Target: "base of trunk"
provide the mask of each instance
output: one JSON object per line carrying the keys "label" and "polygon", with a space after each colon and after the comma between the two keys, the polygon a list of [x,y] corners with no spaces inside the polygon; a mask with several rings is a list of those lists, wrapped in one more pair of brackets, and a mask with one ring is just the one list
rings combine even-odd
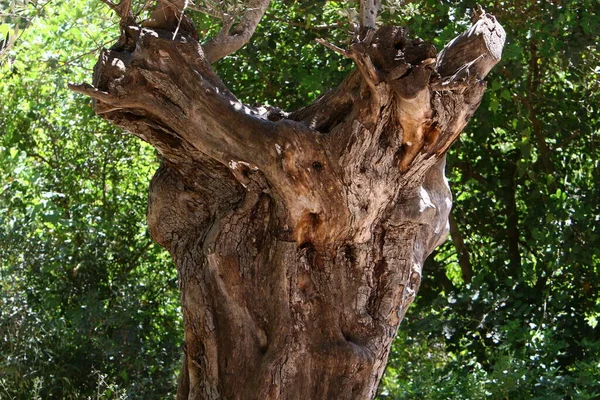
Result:
{"label": "base of trunk", "polygon": [[[210,217],[190,219],[189,203],[201,202],[202,194],[192,192],[183,182],[191,177],[163,165],[153,180],[149,220],[163,222],[152,230],[156,237],[182,238],[170,243],[170,250],[178,266],[185,325],[186,357],[179,393],[179,399],[363,399],[374,397],[397,328],[419,287],[423,260],[447,233],[446,226],[450,203],[450,192],[443,175],[444,160],[429,168],[410,198],[401,198],[373,228],[371,237],[365,242],[346,241],[322,247],[306,242],[301,244],[285,238],[285,228],[277,226],[280,219],[276,200],[265,194],[242,196],[237,206],[223,212],[217,220]],[[164,232],[165,220],[177,220],[178,232]],[[186,205],[174,214],[174,204]],[[201,236],[189,236],[195,228]]]}

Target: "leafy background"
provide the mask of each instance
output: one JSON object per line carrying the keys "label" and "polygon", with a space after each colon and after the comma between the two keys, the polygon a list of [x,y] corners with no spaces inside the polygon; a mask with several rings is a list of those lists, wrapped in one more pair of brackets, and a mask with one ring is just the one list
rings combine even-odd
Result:
{"label": "leafy background", "polygon": [[[600,209],[599,205],[600,105],[600,4],[597,0],[545,1],[518,0],[479,2],[500,19],[509,36],[502,61],[488,77],[488,90],[479,110],[449,155],[447,172],[455,196],[451,238],[428,259],[419,296],[402,323],[378,395],[380,399],[591,399],[600,397],[600,290]],[[175,269],[167,254],[150,241],[145,222],[148,183],[159,162],[153,149],[93,116],[88,100],[67,90],[67,82],[89,81],[99,48],[110,45],[119,32],[108,7],[97,1],[0,0],[0,38],[8,32],[14,41],[0,56],[0,399],[160,399],[173,397],[181,356],[182,330]],[[249,103],[267,103],[288,110],[303,106],[343,79],[353,65],[313,41],[320,36],[343,46],[348,40],[349,23],[356,19],[356,2],[275,0],[250,44],[215,67],[237,96]],[[410,27],[411,33],[435,44],[438,49],[468,26],[473,1],[388,1],[381,16],[382,22]],[[202,33],[208,36],[218,28],[212,20],[192,13]],[[145,17],[141,2],[135,10]]]}

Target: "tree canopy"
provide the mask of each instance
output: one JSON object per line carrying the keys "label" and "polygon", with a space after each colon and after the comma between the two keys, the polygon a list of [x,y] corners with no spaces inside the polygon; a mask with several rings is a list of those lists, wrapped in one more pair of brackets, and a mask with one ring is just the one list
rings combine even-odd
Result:
{"label": "tree canopy", "polygon": [[[447,172],[454,195],[450,239],[431,256],[424,269],[421,289],[400,330],[379,392],[380,399],[423,398],[594,398],[600,395],[599,289],[600,253],[599,161],[600,157],[600,52],[596,41],[600,30],[600,6],[596,0],[574,0],[566,2],[481,2],[506,28],[508,40],[501,64],[492,71],[482,105],[448,156]],[[145,219],[148,181],[158,165],[153,149],[93,116],[88,100],[67,90],[67,82],[86,80],[100,48],[110,46],[119,33],[115,18],[107,18],[110,8],[99,2],[22,2],[1,0],[0,38],[11,38],[0,56],[0,286],[0,398],[165,398],[174,393],[182,339],[176,272],[168,256],[149,240]],[[246,103],[268,103],[286,110],[298,108],[341,81],[353,67],[349,60],[314,42],[318,37],[339,44],[348,39],[348,24],[357,18],[356,2],[273,1],[250,43],[215,66],[230,89]],[[385,2],[380,19],[409,27],[413,34],[440,47],[469,26],[470,1]],[[202,33],[215,34],[218,28],[213,19],[199,13],[191,14]],[[145,13],[142,3],[134,3],[135,12]]]}

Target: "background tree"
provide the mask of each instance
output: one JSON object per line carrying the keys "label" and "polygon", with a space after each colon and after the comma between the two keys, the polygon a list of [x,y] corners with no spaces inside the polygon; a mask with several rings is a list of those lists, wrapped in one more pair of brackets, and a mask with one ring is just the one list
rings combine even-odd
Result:
{"label": "background tree", "polygon": [[[600,237],[598,233],[600,210],[598,201],[600,124],[597,106],[600,90],[600,60],[596,35],[600,30],[599,3],[587,1],[558,2],[504,2],[496,13],[506,26],[508,41],[501,65],[490,84],[480,110],[448,161],[451,181],[456,185],[452,240],[439,249],[424,269],[432,272],[401,332],[412,345],[397,347],[388,372],[388,397],[465,398],[595,398],[600,392],[598,381],[599,335],[597,323],[600,302],[598,287]],[[425,22],[421,15],[432,15],[445,22],[462,9],[424,3],[406,22],[417,29]],[[409,366],[419,362],[418,374]],[[428,331],[426,342],[421,334]]]}
{"label": "background tree", "polygon": [[[598,97],[598,52],[594,38],[598,29],[598,5],[593,1],[575,1],[560,5],[521,2],[484,6],[505,21],[509,40],[499,74],[493,72],[481,110],[449,159],[450,177],[455,195],[455,218],[473,272],[470,285],[462,274],[453,242],[447,242],[426,267],[417,306],[410,309],[396,342],[380,393],[381,398],[504,398],[508,395],[519,398],[592,398],[598,390],[598,341],[596,324],[598,301],[597,169],[598,119],[594,106]],[[174,280],[163,256],[139,258],[149,239],[144,237],[145,185],[156,162],[152,152],[100,123],[88,130],[78,129],[71,121],[81,117],[82,103],[64,90],[65,81],[87,76],[96,57],[83,54],[107,38],[110,22],[96,18],[107,10],[99,5],[48,3],[12,48],[1,74],[2,175],[0,262],[1,301],[0,393],[10,397],[31,398],[34,384],[42,398],[79,398],[118,389],[134,398],[165,398],[177,366],[178,327],[163,329],[168,323],[135,324],[146,316],[179,323]],[[317,36],[342,44],[346,33],[331,26],[345,26],[347,13],[332,1],[322,6],[305,1],[301,4],[273,4],[250,44],[219,63],[219,73],[241,98],[264,103],[267,99],[285,109],[294,109],[341,80],[351,63],[313,42]],[[549,152],[556,169],[552,176],[562,189],[558,198],[548,174],[532,174],[529,169],[538,167],[536,146],[520,156],[526,173],[517,179],[534,186],[516,189],[521,260],[529,260],[529,251],[538,253],[535,265],[523,261],[522,272],[509,279],[499,279],[509,258],[502,238],[506,223],[504,186],[496,179],[511,161],[501,154],[522,145],[521,127],[513,127],[512,118],[525,126],[531,125],[528,113],[512,95],[528,95],[540,121],[551,121],[540,126],[549,145],[567,137],[560,149]],[[467,2],[421,2],[383,9],[382,18],[409,27],[438,48],[467,27]],[[102,181],[87,169],[118,146],[123,158],[106,158],[106,170],[122,172],[107,181],[112,192],[125,194],[111,198],[113,219],[101,225],[96,216],[74,225],[68,213],[76,205],[82,214],[92,216],[106,204],[98,201]],[[70,278],[75,264],[70,257],[80,257],[97,275],[110,278],[110,290],[97,291],[95,278],[84,285]],[[97,312],[110,317],[117,327],[129,328],[129,336],[144,346],[134,358],[120,358],[134,342],[121,343],[120,335],[105,335],[106,317],[94,318]],[[540,89],[532,94],[525,90],[530,63],[528,45],[532,41],[538,46]],[[81,294],[70,298],[71,309],[87,307],[83,318],[72,318],[69,309],[55,300],[78,288]],[[108,254],[125,251],[136,274],[118,273],[121,259],[102,256]],[[56,169],[36,156],[66,152]],[[540,292],[530,279],[556,270]],[[97,299],[110,305],[110,296],[121,297],[120,307],[89,307]],[[41,194],[49,190],[76,200],[65,204]],[[147,293],[152,303],[139,302],[139,292],[151,287],[166,289]],[[125,238],[141,237],[127,247],[113,247]],[[59,139],[55,150],[47,136],[52,128]],[[57,179],[57,170],[70,171],[71,180]],[[93,139],[85,149],[75,147],[86,136]],[[525,207],[541,203],[532,187],[544,194],[544,206]],[[76,246],[65,237],[65,233],[82,237]],[[206,20],[195,21],[202,30],[212,29]],[[97,240],[108,237],[109,247],[97,247]],[[129,227],[125,234],[111,232],[115,226]],[[52,225],[46,219],[56,211],[57,223]],[[39,118],[53,114],[51,125]],[[521,218],[537,216],[535,225]],[[502,149],[496,157],[490,154],[490,148]],[[41,234],[51,246],[40,246]],[[152,331],[156,340],[143,339]],[[98,379],[89,378],[94,366]]]}
{"label": "background tree", "polygon": [[[169,268],[169,259],[148,237],[145,221],[146,191],[156,160],[153,150],[94,117],[86,102],[69,92],[66,85],[72,75],[87,76],[91,64],[84,54],[101,43],[99,35],[117,31],[111,22],[96,18],[93,25],[86,24],[87,18],[106,12],[101,4],[81,2],[52,2],[42,8],[14,5],[14,13],[7,21],[19,23],[22,35],[4,60],[0,88],[0,180],[1,184],[0,209],[0,398],[51,398],[78,399],[123,388],[133,398],[165,398],[172,393],[180,355],[180,309],[174,268]],[[3,4],[1,10],[12,9]]]}

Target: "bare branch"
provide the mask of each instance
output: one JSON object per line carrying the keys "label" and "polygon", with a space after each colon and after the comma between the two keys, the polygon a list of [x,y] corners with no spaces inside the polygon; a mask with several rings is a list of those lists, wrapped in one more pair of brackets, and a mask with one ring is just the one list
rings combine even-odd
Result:
{"label": "bare branch", "polygon": [[301,28],[305,30],[320,31],[328,31],[332,29],[340,28],[342,25],[342,23],[336,23],[320,25],[309,25],[305,22],[292,21],[284,18],[276,17],[271,16],[270,19],[275,21],[282,22],[288,25]]}
{"label": "bare branch", "polygon": [[149,19],[143,22],[142,25],[149,28],[166,30],[172,32],[176,35],[182,27],[183,32],[197,39],[197,33],[192,21],[184,15],[185,10],[188,4],[188,0],[158,0],[156,6]]}
{"label": "bare branch", "polygon": [[86,83],[80,84],[69,83],[68,86],[72,91],[83,94],[87,95],[93,99],[100,100],[109,104],[115,100],[113,96],[106,92],[100,90],[91,85]]}
{"label": "bare branch", "polygon": [[115,12],[120,19],[120,25],[123,26],[133,23],[133,16],[131,12],[131,6],[132,0],[121,0],[118,4],[114,3],[109,0],[101,0],[101,2],[105,4]]}
{"label": "bare branch", "polygon": [[330,42],[326,40],[321,38],[318,38],[314,40],[319,44],[320,44],[341,55],[347,58],[351,58],[352,57],[351,53],[347,50],[341,48]]}
{"label": "bare branch", "polygon": [[459,264],[462,273],[462,277],[465,283],[471,283],[473,272],[472,265],[470,261],[470,255],[469,250],[466,244],[465,244],[458,225],[453,213],[449,213],[449,219],[450,235],[457,252]]}
{"label": "bare branch", "polygon": [[242,14],[240,22],[231,30],[233,23],[232,19],[227,20],[218,35],[207,42],[203,46],[205,54],[211,64],[226,56],[233,53],[241,48],[249,41],[266,10],[271,0],[249,0],[247,8]]}
{"label": "bare branch", "polygon": [[376,18],[378,13],[381,8],[381,0],[361,0],[360,7],[360,23],[362,28],[376,29]]}
{"label": "bare branch", "polygon": [[351,45],[349,50],[343,49],[321,38],[316,39],[316,42],[344,56],[344,57],[352,59],[367,83],[376,96],[378,91],[377,86],[382,81],[382,76],[368,54],[365,50],[371,43],[373,39],[375,31],[370,30],[361,41],[359,36],[355,37],[356,42]]}
{"label": "bare branch", "polygon": [[198,5],[190,3],[188,6],[189,9],[200,12],[214,18],[221,19],[225,18],[224,17],[224,12],[221,10],[216,9],[212,7]]}
{"label": "bare branch", "polygon": [[471,28],[448,43],[438,55],[436,69],[445,84],[463,79],[475,78],[482,81],[494,65],[499,62],[506,37],[506,33],[493,15],[485,13],[481,8],[474,16],[474,22]]}

